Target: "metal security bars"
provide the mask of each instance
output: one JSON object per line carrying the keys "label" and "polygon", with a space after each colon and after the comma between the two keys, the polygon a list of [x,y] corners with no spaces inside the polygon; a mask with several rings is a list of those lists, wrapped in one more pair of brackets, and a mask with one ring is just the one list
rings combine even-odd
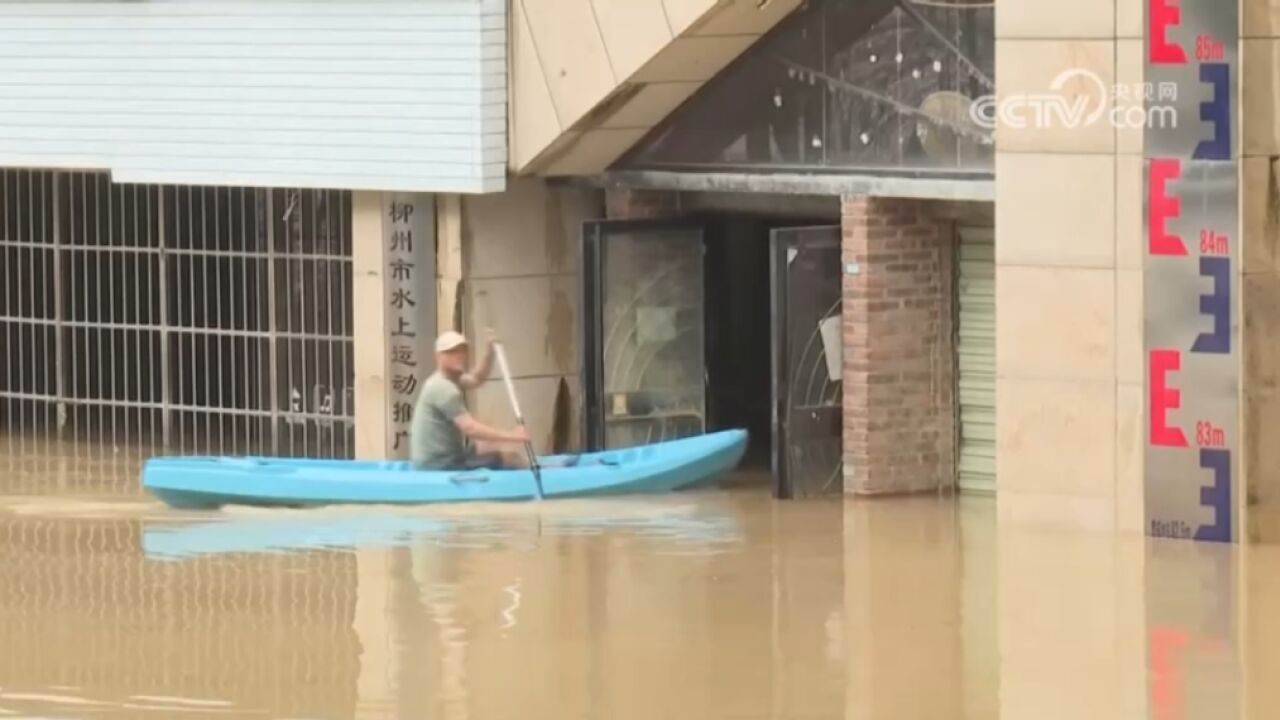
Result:
{"label": "metal security bars", "polygon": [[0,178],[0,436],[79,442],[156,453],[266,454],[350,457],[354,443],[351,197],[340,191],[116,185],[104,174],[2,170]]}

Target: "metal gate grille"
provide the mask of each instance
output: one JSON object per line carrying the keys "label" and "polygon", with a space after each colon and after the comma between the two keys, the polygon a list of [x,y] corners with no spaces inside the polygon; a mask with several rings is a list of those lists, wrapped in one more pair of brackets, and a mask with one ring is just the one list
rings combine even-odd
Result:
{"label": "metal gate grille", "polygon": [[351,197],[340,191],[115,185],[103,174],[0,170],[0,432],[11,438],[61,440],[157,453],[275,454],[350,457],[354,443]]}
{"label": "metal gate grille", "polygon": [[774,400],[775,404],[774,469],[780,497],[798,498],[837,494],[842,491],[843,471],[842,283],[841,228],[836,226],[773,229]]}

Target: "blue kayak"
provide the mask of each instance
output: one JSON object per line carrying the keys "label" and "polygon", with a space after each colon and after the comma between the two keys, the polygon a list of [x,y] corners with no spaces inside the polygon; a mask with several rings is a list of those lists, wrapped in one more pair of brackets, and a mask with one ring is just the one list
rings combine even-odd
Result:
{"label": "blue kayak", "polygon": [[[290,506],[295,507],[340,504],[413,504],[527,500],[536,497],[535,481],[531,470],[414,471],[407,462],[256,458],[176,457],[148,459],[141,475],[145,489],[170,506],[186,508],[212,508],[227,505]],[[560,465],[571,459],[577,462],[570,467],[547,467],[542,470],[544,497],[555,498],[667,492],[700,486],[737,466],[746,449],[747,432],[731,430],[633,448],[572,456],[553,456],[541,459],[548,465]]]}

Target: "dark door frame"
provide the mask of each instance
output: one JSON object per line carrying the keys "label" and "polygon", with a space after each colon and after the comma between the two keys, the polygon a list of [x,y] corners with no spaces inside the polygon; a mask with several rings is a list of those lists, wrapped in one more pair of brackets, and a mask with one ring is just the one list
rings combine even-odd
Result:
{"label": "dark door frame", "polygon": [[[787,251],[793,248],[840,248],[841,238],[839,225],[809,225],[811,226],[777,227],[770,231],[771,316],[772,388],[772,421],[773,437],[771,463],[774,496],[781,499],[795,498],[795,479],[790,477],[787,440],[788,427],[787,414],[790,396],[787,378],[790,373],[788,349],[788,314],[786,269],[788,265]],[[779,231],[814,230],[832,229],[836,231],[833,238],[791,238]]]}

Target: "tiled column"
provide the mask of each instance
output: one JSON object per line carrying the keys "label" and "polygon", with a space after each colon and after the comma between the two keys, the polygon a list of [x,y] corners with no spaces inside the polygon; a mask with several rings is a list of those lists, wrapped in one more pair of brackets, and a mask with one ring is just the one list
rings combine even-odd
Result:
{"label": "tiled column", "polygon": [[[997,337],[998,449],[1000,710],[1003,717],[1147,717],[1145,669],[1142,540],[1118,547],[1110,539],[1022,533],[1022,526],[1051,526],[1104,533],[1140,533],[1143,523],[1142,139],[1140,131],[1116,130],[1105,113],[1097,123],[1083,127],[997,129]],[[1105,86],[1105,101],[1092,81],[1070,82],[1063,93],[1068,104],[1080,96],[1109,105],[1112,85],[1131,87],[1142,81],[1143,0],[1083,0],[1067,3],[1003,0],[997,15],[997,77],[1000,96],[1051,93],[1050,84],[1063,71],[1081,69],[1094,73]],[[1052,619],[1066,612],[1080,620],[1069,638]],[[1043,678],[1063,678],[1046,694]]]}
{"label": "tiled column", "polygon": [[953,250],[950,236],[941,232],[941,224],[928,214],[926,203],[914,200],[850,197],[843,203],[843,338],[844,486],[847,493],[869,495],[918,492],[950,485],[954,477],[955,415],[953,324]]}
{"label": "tiled column", "polygon": [[376,192],[355,192],[353,198],[353,311],[356,322],[354,328],[355,420],[355,456],[360,459],[383,459],[387,457],[388,417],[387,338],[389,323],[386,299],[386,265],[383,224],[385,220],[381,194]]}
{"label": "tiled column", "polygon": [[[1140,531],[1142,520],[1142,433],[1141,133],[1117,132],[1104,112],[1097,122],[1081,127],[999,127],[997,134],[997,341],[998,501],[1001,522],[1045,524],[1112,532],[1118,529]],[[999,96],[1047,94],[1054,79],[1067,70],[1088,70],[1104,84],[1107,97],[1088,79],[1071,80],[1063,90],[1067,103],[1081,97],[1110,106],[1110,88],[1117,83],[1132,85],[1141,80],[1142,8],[1139,0],[1085,0],[1068,3],[1007,0],[997,14],[997,72]]]}
{"label": "tiled column", "polygon": [[[1246,0],[1242,2],[1242,35],[1249,39],[1241,39],[1243,136],[1240,186],[1241,204],[1243,276],[1241,285],[1243,370],[1241,386],[1244,485],[1246,489],[1245,532],[1249,541],[1273,543],[1280,539],[1280,445],[1275,436],[1280,430],[1280,88],[1280,1]],[[1250,639],[1246,644],[1246,717],[1263,717],[1280,704],[1280,686],[1269,680],[1280,666],[1280,646],[1273,639],[1280,636],[1280,617],[1266,600],[1276,595],[1276,575],[1266,563],[1254,562],[1246,564],[1246,626]]]}
{"label": "tiled column", "polygon": [[1269,542],[1280,540],[1280,445],[1274,437],[1280,426],[1280,89],[1280,0],[1247,0],[1242,5],[1243,33],[1248,39],[1241,40],[1243,137],[1240,190],[1242,199],[1243,275],[1241,287],[1243,368],[1242,387],[1243,472],[1248,504],[1245,517],[1245,531],[1251,540]]}
{"label": "tiled column", "polygon": [[[356,191],[353,195],[352,224],[353,250],[352,266],[355,403],[355,456],[359,459],[407,458],[408,452],[409,411],[416,396],[416,388],[433,366],[431,350],[435,327],[434,306],[437,289],[432,249],[435,244],[434,197],[424,194],[392,194]],[[408,353],[408,358],[392,358],[393,347]],[[398,205],[407,209],[403,215],[393,215],[390,209]],[[404,302],[392,302],[392,293],[403,293]],[[403,262],[403,273],[390,271]]]}

